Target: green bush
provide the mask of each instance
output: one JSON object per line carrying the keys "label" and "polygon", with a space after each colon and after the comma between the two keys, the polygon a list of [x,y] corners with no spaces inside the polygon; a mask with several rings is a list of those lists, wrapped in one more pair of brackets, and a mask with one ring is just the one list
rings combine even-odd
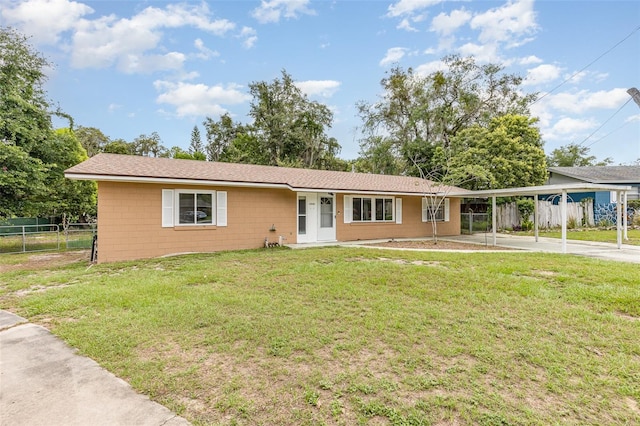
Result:
{"label": "green bush", "polygon": [[523,231],[529,231],[533,229],[534,223],[533,221],[527,220],[522,220],[521,229]]}
{"label": "green bush", "polygon": [[575,217],[569,217],[567,221],[567,228],[570,229],[575,229],[580,227],[581,225],[580,221]]}
{"label": "green bush", "polygon": [[[534,201],[531,199],[519,199],[516,203],[519,212],[523,221],[528,221],[531,216],[534,212],[535,208]],[[523,225],[524,227],[524,222]]]}

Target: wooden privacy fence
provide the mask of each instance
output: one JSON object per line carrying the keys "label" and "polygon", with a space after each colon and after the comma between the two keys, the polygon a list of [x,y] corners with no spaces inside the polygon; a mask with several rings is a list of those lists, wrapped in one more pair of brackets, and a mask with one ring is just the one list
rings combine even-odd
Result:
{"label": "wooden privacy fence", "polygon": [[[595,226],[594,217],[593,204],[591,200],[586,200],[583,202],[571,202],[567,203],[567,220],[569,224],[573,223],[576,226]],[[554,205],[552,201],[538,200],[538,221],[540,228],[551,228],[562,226],[561,215],[561,204]],[[515,202],[497,205],[496,217],[498,229],[512,229],[516,227],[522,226],[523,218],[522,218]],[[533,214],[527,219],[533,223]]]}

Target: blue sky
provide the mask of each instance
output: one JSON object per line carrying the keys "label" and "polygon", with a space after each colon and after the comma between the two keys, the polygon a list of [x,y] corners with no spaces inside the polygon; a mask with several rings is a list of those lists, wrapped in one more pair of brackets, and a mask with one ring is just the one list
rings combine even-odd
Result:
{"label": "blue sky", "polygon": [[334,126],[329,132],[342,146],[341,158],[352,159],[358,156],[361,121],[355,109],[358,101],[375,101],[381,92],[380,81],[395,64],[425,74],[437,69],[442,57],[449,54],[473,55],[479,63],[499,63],[509,72],[526,77],[521,90],[546,95],[531,108],[539,123],[547,152],[572,142],[587,146],[597,158],[612,157],[617,165],[640,159],[640,109],[625,91],[631,87],[640,87],[640,1],[440,1],[436,0],[346,1],[267,0],[261,1],[142,1],[0,0],[0,25],[20,29],[55,66],[48,73],[47,91],[51,99],[75,118],[77,125],[100,128],[110,138],[130,140],[157,130],[166,146],[188,147],[192,126],[201,124],[206,116],[216,119],[226,111],[237,121],[248,122],[249,103],[248,84],[254,81],[272,81],[284,68],[310,98],[328,105],[334,113]]}

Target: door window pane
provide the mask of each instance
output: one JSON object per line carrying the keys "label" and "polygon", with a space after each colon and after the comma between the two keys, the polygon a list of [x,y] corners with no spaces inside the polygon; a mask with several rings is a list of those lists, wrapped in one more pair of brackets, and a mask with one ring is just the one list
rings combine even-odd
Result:
{"label": "door window pane", "polygon": [[298,234],[302,235],[306,234],[306,197],[300,197],[298,200]]}
{"label": "door window pane", "polygon": [[321,222],[320,226],[323,228],[333,228],[333,197],[321,197]]}

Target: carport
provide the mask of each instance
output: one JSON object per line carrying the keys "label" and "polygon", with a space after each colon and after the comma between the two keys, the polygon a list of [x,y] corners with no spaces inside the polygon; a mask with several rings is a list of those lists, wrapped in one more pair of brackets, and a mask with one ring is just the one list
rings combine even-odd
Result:
{"label": "carport", "polygon": [[567,194],[581,192],[611,191],[616,193],[618,202],[616,208],[617,218],[616,222],[617,234],[617,248],[621,249],[623,239],[627,240],[627,215],[623,214],[622,207],[627,205],[627,192],[633,189],[629,186],[582,183],[573,183],[571,184],[562,184],[526,187],[485,190],[479,191],[457,192],[451,196],[470,198],[492,198],[492,233],[494,247],[497,239],[496,202],[497,197],[525,196],[532,196],[534,200],[534,229],[535,241],[538,242],[539,221],[538,212],[539,194],[561,194],[560,204],[561,208],[561,231],[562,253],[567,253]]}

